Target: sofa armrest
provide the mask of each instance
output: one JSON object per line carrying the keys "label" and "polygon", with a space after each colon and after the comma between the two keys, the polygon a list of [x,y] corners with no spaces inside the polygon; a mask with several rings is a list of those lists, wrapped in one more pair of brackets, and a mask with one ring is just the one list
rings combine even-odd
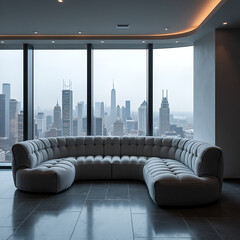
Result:
{"label": "sofa armrest", "polygon": [[202,149],[202,151],[198,158],[195,166],[196,172],[197,175],[201,177],[208,176],[213,176],[217,177],[219,181],[220,189],[222,188],[223,174],[224,165],[223,158],[222,150],[219,148],[215,146],[210,146]]}
{"label": "sofa armrest", "polygon": [[18,143],[13,145],[12,150],[13,155],[12,164],[12,170],[14,182],[15,184],[16,178],[16,171],[21,168],[32,168],[38,165],[41,160],[40,154],[38,151],[40,147],[44,147],[42,142],[38,140],[29,140],[31,141],[26,141]]}

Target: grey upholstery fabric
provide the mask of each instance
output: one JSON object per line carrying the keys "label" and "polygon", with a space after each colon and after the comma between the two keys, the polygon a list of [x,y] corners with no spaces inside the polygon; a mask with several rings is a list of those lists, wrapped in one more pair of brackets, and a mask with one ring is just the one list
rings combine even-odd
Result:
{"label": "grey upholstery fabric", "polygon": [[150,195],[157,205],[194,205],[206,203],[210,201],[215,201],[220,197],[219,184],[217,177],[199,177],[190,169],[188,167],[177,161],[168,159],[162,159],[154,157],[148,160],[144,168],[144,178],[149,190]]}
{"label": "grey upholstery fabric", "polygon": [[31,192],[46,192],[57,193],[62,191],[70,187],[74,181],[75,177],[75,168],[73,164],[67,159],[55,159],[53,160],[49,160],[42,163],[34,168],[25,168],[17,170],[16,179],[16,187],[20,190]]}
{"label": "grey upholstery fabric", "polygon": [[111,179],[111,157],[107,156],[103,157],[103,156],[98,155],[96,156],[81,156],[77,158],[76,167],[76,180],[96,179]]}
{"label": "grey upholstery fabric", "polygon": [[140,180],[144,180],[143,177],[143,168],[147,160],[146,157],[128,156],[124,156],[120,157],[118,156],[114,156],[112,159],[112,179],[125,179]]}
{"label": "grey upholstery fabric", "polygon": [[219,198],[222,186],[223,168],[223,162],[221,149],[215,146],[193,140],[178,138],[142,137],[96,137],[88,136],[86,137],[69,137],[47,138],[22,142],[14,145],[12,149],[13,153],[13,160],[12,164],[13,176],[16,187],[24,191],[47,192],[59,192],[71,186],[73,180],[92,179],[126,179],[145,180],[149,190],[150,195],[157,204],[162,205],[168,204],[187,205],[205,203],[213,201]]}

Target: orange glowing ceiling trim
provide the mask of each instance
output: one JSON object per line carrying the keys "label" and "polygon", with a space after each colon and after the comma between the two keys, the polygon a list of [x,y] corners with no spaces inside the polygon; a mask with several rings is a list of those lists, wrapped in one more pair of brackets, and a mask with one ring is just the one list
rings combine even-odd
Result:
{"label": "orange glowing ceiling trim", "polygon": [[189,35],[197,30],[203,23],[217,8],[218,7],[227,0],[208,0],[206,4],[199,10],[199,14],[194,18],[191,24],[191,26],[187,27],[187,28],[177,32],[156,34],[136,35],[78,35],[42,35],[0,35],[1,40],[2,39],[33,39],[39,40],[39,39],[43,40],[52,39],[58,40],[56,39],[63,40],[79,40],[90,39],[94,40],[101,39],[151,39],[157,39],[174,38],[181,37]]}

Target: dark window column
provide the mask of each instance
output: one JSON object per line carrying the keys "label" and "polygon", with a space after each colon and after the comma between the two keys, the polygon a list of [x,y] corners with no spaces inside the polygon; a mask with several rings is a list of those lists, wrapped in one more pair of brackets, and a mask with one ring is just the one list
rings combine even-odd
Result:
{"label": "dark window column", "polygon": [[23,102],[24,118],[24,130],[23,139],[25,140],[34,139],[34,107],[33,109],[34,103],[33,104],[34,99],[34,96],[33,91],[34,93],[33,84],[33,55],[34,51],[32,46],[28,44],[24,44],[23,47],[23,94],[24,98]]}
{"label": "dark window column", "polygon": [[148,136],[152,136],[153,134],[153,44],[148,44],[147,49],[147,93],[146,97],[147,103],[147,129],[147,134]]}
{"label": "dark window column", "polygon": [[93,135],[93,73],[93,51],[92,44],[87,44],[87,135]]}

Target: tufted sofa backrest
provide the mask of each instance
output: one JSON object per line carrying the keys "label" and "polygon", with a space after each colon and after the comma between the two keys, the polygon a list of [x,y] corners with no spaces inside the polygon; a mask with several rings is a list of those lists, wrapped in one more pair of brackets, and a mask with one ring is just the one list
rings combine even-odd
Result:
{"label": "tufted sofa backrest", "polygon": [[[143,137],[98,137],[89,136],[85,137],[69,137],[45,138],[27,141],[13,145],[13,152],[14,156],[13,161],[13,168],[16,169],[23,167],[33,168],[39,164],[50,159],[54,159],[68,157],[86,156],[90,155],[95,156],[99,155],[106,156],[125,156],[123,155],[136,156],[156,157],[174,159],[181,162],[187,166],[200,176],[208,175],[208,174],[217,176],[221,175],[222,169],[221,151],[218,147],[214,146],[194,140],[179,138]],[[214,168],[210,169],[212,165]],[[214,167],[219,165],[219,167]]]}

